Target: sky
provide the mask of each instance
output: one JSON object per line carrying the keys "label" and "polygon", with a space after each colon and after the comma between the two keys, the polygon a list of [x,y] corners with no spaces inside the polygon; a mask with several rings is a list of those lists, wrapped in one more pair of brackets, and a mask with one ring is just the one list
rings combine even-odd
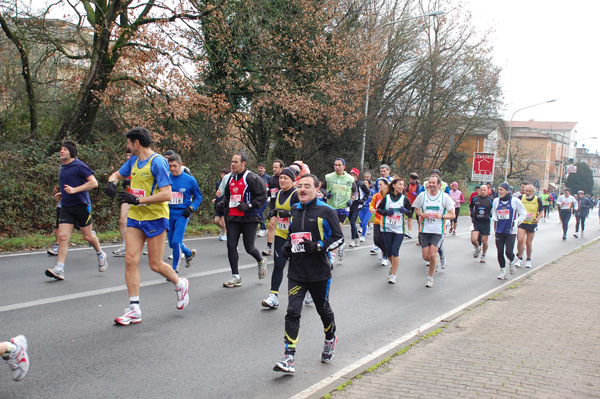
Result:
{"label": "sky", "polygon": [[[515,122],[528,120],[545,121],[577,122],[575,138],[579,140],[578,147],[584,145],[592,151],[600,151],[600,111],[598,107],[600,92],[600,56],[598,52],[600,35],[597,24],[600,11],[600,0],[574,0],[568,1],[546,0],[470,0],[460,2],[472,15],[472,22],[481,33],[491,28],[493,32],[488,36],[493,47],[494,63],[503,69],[501,77],[506,107],[503,118],[508,122],[514,112],[521,108],[554,99],[554,103],[545,104],[517,112],[514,117]],[[580,140],[596,136],[594,140]]]}

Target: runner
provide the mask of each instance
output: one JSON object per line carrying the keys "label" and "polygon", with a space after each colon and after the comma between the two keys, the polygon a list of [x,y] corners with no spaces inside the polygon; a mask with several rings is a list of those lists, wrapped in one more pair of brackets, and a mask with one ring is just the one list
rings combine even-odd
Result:
{"label": "runner", "polygon": [[[261,218],[260,227],[257,233],[258,237],[264,237],[267,233],[267,228],[265,224],[265,219],[264,214],[266,209],[269,204],[268,199],[261,207],[259,210],[259,215]],[[269,184],[272,177],[266,173],[266,166],[264,162],[259,162],[257,166],[258,174],[264,182],[267,194],[269,194]]]}
{"label": "runner", "polygon": [[[441,186],[442,183],[440,177],[432,175],[428,180],[427,187],[427,192],[423,192],[417,196],[413,204],[415,210],[417,215],[422,218],[422,224],[419,236],[423,259],[429,262],[429,267],[428,278],[425,286],[429,288],[433,288],[433,276],[437,268],[437,253],[443,244],[445,229],[445,220],[450,220],[454,218],[454,203],[448,194],[443,192]],[[445,267],[443,263],[441,267]]]}
{"label": "runner", "polygon": [[271,289],[268,298],[262,301],[262,306],[274,309],[279,307],[278,293],[283,277],[284,270],[287,259],[283,256],[282,251],[283,246],[287,238],[290,221],[290,212],[292,205],[299,202],[297,191],[293,183],[295,176],[294,170],[285,167],[279,174],[279,183],[276,185],[280,188],[276,195],[274,209],[270,210],[268,217],[275,222],[276,226],[275,235],[275,244],[274,267],[271,280]]}
{"label": "runner", "polygon": [[329,303],[329,296],[332,275],[328,254],[342,244],[344,240],[337,213],[330,206],[315,198],[319,181],[315,175],[306,175],[301,177],[297,185],[298,195],[300,202],[291,207],[291,223],[289,227],[289,234],[283,247],[283,255],[289,258],[288,281],[288,306],[285,318],[285,354],[283,360],[275,364],[273,370],[281,372],[295,373],[294,360],[299,331],[299,325],[305,294],[310,291],[324,328],[325,336],[324,348],[321,357],[321,362],[328,363],[334,356],[337,340],[334,314]]}
{"label": "runner", "polygon": [[365,242],[366,238],[365,237],[369,230],[369,225],[372,214],[371,214],[369,205],[371,202],[374,191],[371,187],[372,182],[366,178],[363,183],[369,190],[369,195],[365,198],[364,204],[360,210],[359,215],[360,223],[360,227],[359,242]]}
{"label": "runner", "polygon": [[[441,180],[441,174],[439,169],[433,169],[430,176],[436,176],[440,179],[441,183],[441,191],[449,195],[450,193],[450,189],[447,183]],[[440,257],[440,263],[443,269],[445,269],[447,265],[445,254],[442,246],[443,244],[443,239],[438,249],[438,253]],[[419,194],[426,191],[427,187],[424,185],[422,185],[419,191]],[[449,221],[445,221],[444,231],[447,231],[448,227],[450,223]],[[417,241],[417,245],[421,245],[419,241]]]}
{"label": "runner", "polygon": [[520,189],[519,192],[515,193],[514,196],[518,199],[520,200],[525,194],[526,187],[527,187],[529,183],[525,181],[522,181],[520,185]]}
{"label": "runner", "polygon": [[450,232],[452,235],[456,235],[456,230],[457,226],[458,218],[460,214],[460,210],[461,206],[465,201],[463,194],[458,188],[458,182],[452,182],[451,185],[450,195],[453,200],[455,204],[455,217],[451,223]]}
{"label": "runner", "polygon": [[168,159],[170,173],[170,177],[172,182],[171,191],[171,200],[169,203],[169,220],[168,239],[169,245],[173,250],[173,270],[179,274],[179,268],[178,266],[181,252],[186,260],[185,268],[191,267],[196,253],[195,249],[189,250],[183,243],[186,228],[188,224],[191,214],[197,210],[201,203],[203,198],[197,182],[193,176],[183,173],[182,168],[182,161],[180,155],[176,154],[171,154]]}
{"label": "runner", "polygon": [[25,377],[29,370],[30,365],[28,353],[27,354],[28,344],[27,340],[23,335],[19,335],[12,338],[10,341],[0,342],[0,354],[2,357],[8,364],[11,369],[12,378],[16,381],[20,381]]}
{"label": "runner", "polygon": [[242,234],[245,251],[257,261],[259,279],[264,279],[267,274],[267,259],[262,257],[260,253],[255,247],[255,241],[258,224],[261,219],[258,211],[266,201],[266,189],[262,179],[257,175],[246,169],[247,157],[243,154],[238,153],[233,155],[231,163],[231,176],[225,187],[224,200],[220,203],[220,207],[225,209],[227,228],[227,247],[228,257],[232,273],[232,277],[222,285],[228,288],[240,287],[242,284],[238,266],[239,256],[237,249],[240,237]]}
{"label": "runner", "polygon": [[578,238],[579,227],[581,224],[581,238],[584,238],[585,220],[589,214],[590,209],[593,208],[593,202],[588,198],[584,196],[584,192],[581,190],[579,190],[577,196],[577,201],[578,205],[576,210],[574,214],[576,218],[576,230],[574,234],[574,238]]}
{"label": "runner", "polygon": [[504,252],[510,263],[510,273],[515,274],[515,262],[514,247],[518,225],[526,218],[526,211],[521,201],[512,195],[510,188],[507,182],[503,182],[498,187],[498,198],[494,198],[492,216],[495,226],[495,240],[496,244],[498,261],[500,266],[500,273],[496,278],[504,281],[507,277],[506,272],[506,261]]}
{"label": "runner", "polygon": [[[408,238],[412,238],[412,222],[414,211],[412,205],[418,194],[421,187],[418,174],[413,171],[409,176],[409,183],[407,187],[405,193],[411,204],[411,207],[408,213],[406,214],[407,218],[407,231],[406,235]],[[417,219],[418,227],[420,226],[418,218]]]}
{"label": "runner", "polygon": [[570,220],[572,212],[576,212],[578,209],[578,202],[574,197],[570,195],[570,189],[565,187],[563,194],[556,201],[556,203],[559,208],[559,214],[560,220],[562,224],[563,234],[563,241],[567,239],[568,224]]}
{"label": "runner", "polygon": [[479,195],[473,198],[470,204],[470,213],[473,224],[473,229],[471,232],[471,242],[475,249],[473,257],[477,258],[481,252],[480,263],[485,263],[488,246],[488,241],[491,229],[491,221],[493,205],[493,201],[488,194],[488,189],[486,185],[481,185],[479,191]]}
{"label": "runner", "polygon": [[163,261],[165,242],[169,221],[169,208],[168,203],[171,199],[171,182],[166,159],[153,151],[150,147],[152,140],[151,132],[141,127],[134,127],[126,133],[127,146],[134,155],[110,176],[105,192],[108,196],[115,198],[118,181],[127,176],[131,176],[131,186],[125,191],[119,192],[119,199],[132,205],[129,210],[126,235],[125,278],[129,296],[129,305],[122,316],[115,318],[115,323],[122,325],[136,324],[142,321],[140,302],[140,277],[139,264],[144,243],[148,244],[148,259],[151,270],[163,276],[174,284],[177,297],[176,307],[180,310],[184,309],[189,301],[189,281],[184,278],[180,279],[170,265]]}
{"label": "runner", "polygon": [[542,200],[534,193],[534,186],[531,184],[527,184],[524,189],[525,194],[521,197],[521,201],[526,211],[526,217],[524,221],[518,225],[517,238],[517,258],[515,261],[515,267],[521,267],[522,264],[523,252],[526,246],[526,252],[527,256],[525,264],[525,268],[531,268],[532,242],[538,227],[538,223],[543,212]]}
{"label": "runner", "polygon": [[544,189],[542,194],[539,196],[542,202],[543,212],[543,221],[546,222],[547,217],[548,219],[550,204],[550,195],[548,194],[548,190]]}
{"label": "runner", "polygon": [[[335,209],[338,214],[339,222],[341,228],[349,213],[349,204],[351,200],[352,193],[357,192],[355,181],[352,176],[345,172],[346,166],[346,161],[342,158],[337,158],[334,163],[334,172],[326,175],[322,186],[328,193],[328,199],[327,203]],[[342,261],[344,254],[344,243],[339,248],[339,260]],[[331,254],[332,265],[335,263],[336,255],[338,255],[338,247]]]}
{"label": "runner", "polygon": [[216,225],[220,228],[221,232],[219,239],[221,241],[226,241],[227,239],[226,231],[227,231],[226,227],[225,218],[222,210],[218,209],[217,204],[222,201],[223,197],[223,191],[220,187],[223,180],[228,178],[230,174],[229,169],[225,168],[221,170],[221,178],[216,182],[214,198],[211,200],[214,205],[215,215],[214,221]]}
{"label": "runner", "polygon": [[387,179],[380,179],[378,182],[378,192],[374,194],[369,207],[371,213],[375,213],[373,233],[374,248],[370,250],[370,255],[375,255],[379,254],[379,260],[381,260],[381,266],[386,266],[390,263],[385,255],[385,240],[381,228],[381,216],[376,211],[384,196],[388,194],[389,186]]}
{"label": "runner", "polygon": [[350,242],[349,247],[358,247],[360,243],[359,232],[356,223],[360,213],[364,206],[365,201],[369,198],[370,192],[367,186],[362,181],[358,180],[360,174],[359,169],[353,168],[350,173],[354,180],[357,191],[353,194],[350,209],[349,218],[351,230],[351,237],[352,241]]}
{"label": "runner", "polygon": [[[129,210],[130,204],[123,202],[120,207],[119,226],[119,230],[121,238],[122,246],[113,251],[113,256],[125,256],[126,250],[126,243],[127,215]],[[131,177],[130,175],[123,180],[122,185],[123,189],[127,189],[130,185]],[[132,155],[130,150],[128,148],[126,151],[126,160],[130,159]]]}
{"label": "runner", "polygon": [[[273,175],[270,180],[268,186],[268,208],[270,213],[275,207],[275,202],[279,188],[279,176],[285,165],[281,160],[278,159],[273,162],[272,168],[273,170]],[[267,247],[262,252],[262,256],[268,256],[272,254],[272,244],[274,239],[276,226],[276,219],[272,217],[269,220],[267,235]],[[295,176],[291,179],[295,181]]]}
{"label": "runner", "polygon": [[74,226],[78,225],[83,237],[95,250],[97,255],[99,272],[103,272],[108,268],[107,256],[101,248],[99,242],[92,229],[91,203],[88,191],[98,186],[93,170],[77,158],[77,148],[74,142],[67,141],[62,144],[60,150],[60,158],[62,162],[59,175],[59,193],[54,194],[61,202],[60,218],[58,228],[59,249],[55,266],[46,270],[45,275],[56,280],[64,280],[64,269],[68,251],[69,242]]}
{"label": "runner", "polygon": [[375,189],[376,193],[379,187],[379,181],[383,179],[387,180],[388,184],[393,180],[390,176],[390,169],[389,165],[383,163],[380,167],[380,176],[375,182]]}
{"label": "runner", "polygon": [[377,206],[377,212],[381,217],[381,228],[385,242],[385,250],[386,256],[391,262],[391,267],[388,278],[388,283],[395,284],[397,280],[396,274],[399,264],[399,252],[405,233],[405,219],[404,215],[410,212],[411,206],[410,200],[403,194],[405,191],[405,181],[402,179],[394,179],[391,183],[389,192]]}

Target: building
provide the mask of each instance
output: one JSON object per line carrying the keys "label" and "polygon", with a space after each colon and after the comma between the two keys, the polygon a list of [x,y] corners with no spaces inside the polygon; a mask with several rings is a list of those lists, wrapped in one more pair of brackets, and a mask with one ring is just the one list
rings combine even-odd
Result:
{"label": "building", "polygon": [[594,184],[600,185],[600,152],[596,151],[591,153],[587,148],[576,148],[576,152],[575,156],[574,163],[585,162],[589,166],[592,171],[594,180]]}

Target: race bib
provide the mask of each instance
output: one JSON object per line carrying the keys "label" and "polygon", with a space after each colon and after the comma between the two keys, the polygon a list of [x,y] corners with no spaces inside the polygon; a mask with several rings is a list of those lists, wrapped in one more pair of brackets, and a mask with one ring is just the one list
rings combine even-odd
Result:
{"label": "race bib", "polygon": [[534,215],[532,213],[528,213],[525,219],[525,221],[533,221],[534,219]]}
{"label": "race bib", "polygon": [[502,210],[497,210],[499,220],[506,220],[510,219],[510,210],[506,209],[500,209]]}
{"label": "race bib", "polygon": [[305,252],[304,243],[305,239],[307,240],[311,240],[312,242],[312,236],[310,232],[299,232],[297,233],[292,233],[291,235],[292,253],[298,253]]}
{"label": "race bib", "polygon": [[277,188],[273,188],[271,189],[270,190],[270,198],[274,199],[274,197],[275,199],[279,190]]}
{"label": "race bib", "polygon": [[170,204],[175,205],[183,204],[183,197],[184,199],[183,193],[179,192],[172,192]]}
{"label": "race bib", "polygon": [[[133,194],[135,197],[140,198],[145,197],[146,195],[146,193],[144,189],[138,189],[129,187],[125,190],[129,193]],[[148,206],[148,204],[140,204],[136,206]]]}
{"label": "race bib", "polygon": [[241,203],[242,199],[242,195],[240,194],[233,194],[230,196],[229,207],[230,208],[235,208]]}
{"label": "race bib", "polygon": [[289,218],[281,218],[278,216],[277,215],[276,221],[276,225],[277,229],[282,230],[288,230],[289,228],[290,223]]}
{"label": "race bib", "polygon": [[386,216],[386,221],[384,222],[388,225],[399,226],[403,223],[402,222],[403,215],[393,215],[391,216]]}

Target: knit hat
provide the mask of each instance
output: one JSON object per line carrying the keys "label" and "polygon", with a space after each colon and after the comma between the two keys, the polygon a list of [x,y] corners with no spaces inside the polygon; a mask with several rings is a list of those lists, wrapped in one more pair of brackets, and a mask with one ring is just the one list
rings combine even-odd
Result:
{"label": "knit hat", "polygon": [[296,179],[296,175],[295,171],[291,168],[290,167],[286,167],[281,171],[281,175],[285,175],[289,177],[292,181]]}
{"label": "knit hat", "polygon": [[176,153],[172,150],[167,150],[164,154],[165,157],[167,157],[174,154]]}
{"label": "knit hat", "polygon": [[511,189],[508,183],[506,182],[501,183],[498,187],[501,187],[506,190],[510,192],[511,190]]}
{"label": "knit hat", "polygon": [[414,172],[412,172],[409,177],[414,180],[418,180],[419,178],[418,174]]}
{"label": "knit hat", "polygon": [[61,147],[63,147],[67,149],[69,151],[71,159],[72,158],[76,158],[77,156],[77,148],[75,143],[70,141],[66,141],[61,144]]}
{"label": "knit hat", "polygon": [[441,176],[441,174],[439,170],[440,169],[433,169],[431,172],[431,174],[438,174],[436,175]]}
{"label": "knit hat", "polygon": [[341,162],[345,167],[346,165],[346,163],[344,159],[342,158],[338,158],[334,161],[341,161]]}
{"label": "knit hat", "polygon": [[360,174],[358,169],[357,168],[353,168],[350,172],[352,174],[356,174],[356,176],[359,176]]}

